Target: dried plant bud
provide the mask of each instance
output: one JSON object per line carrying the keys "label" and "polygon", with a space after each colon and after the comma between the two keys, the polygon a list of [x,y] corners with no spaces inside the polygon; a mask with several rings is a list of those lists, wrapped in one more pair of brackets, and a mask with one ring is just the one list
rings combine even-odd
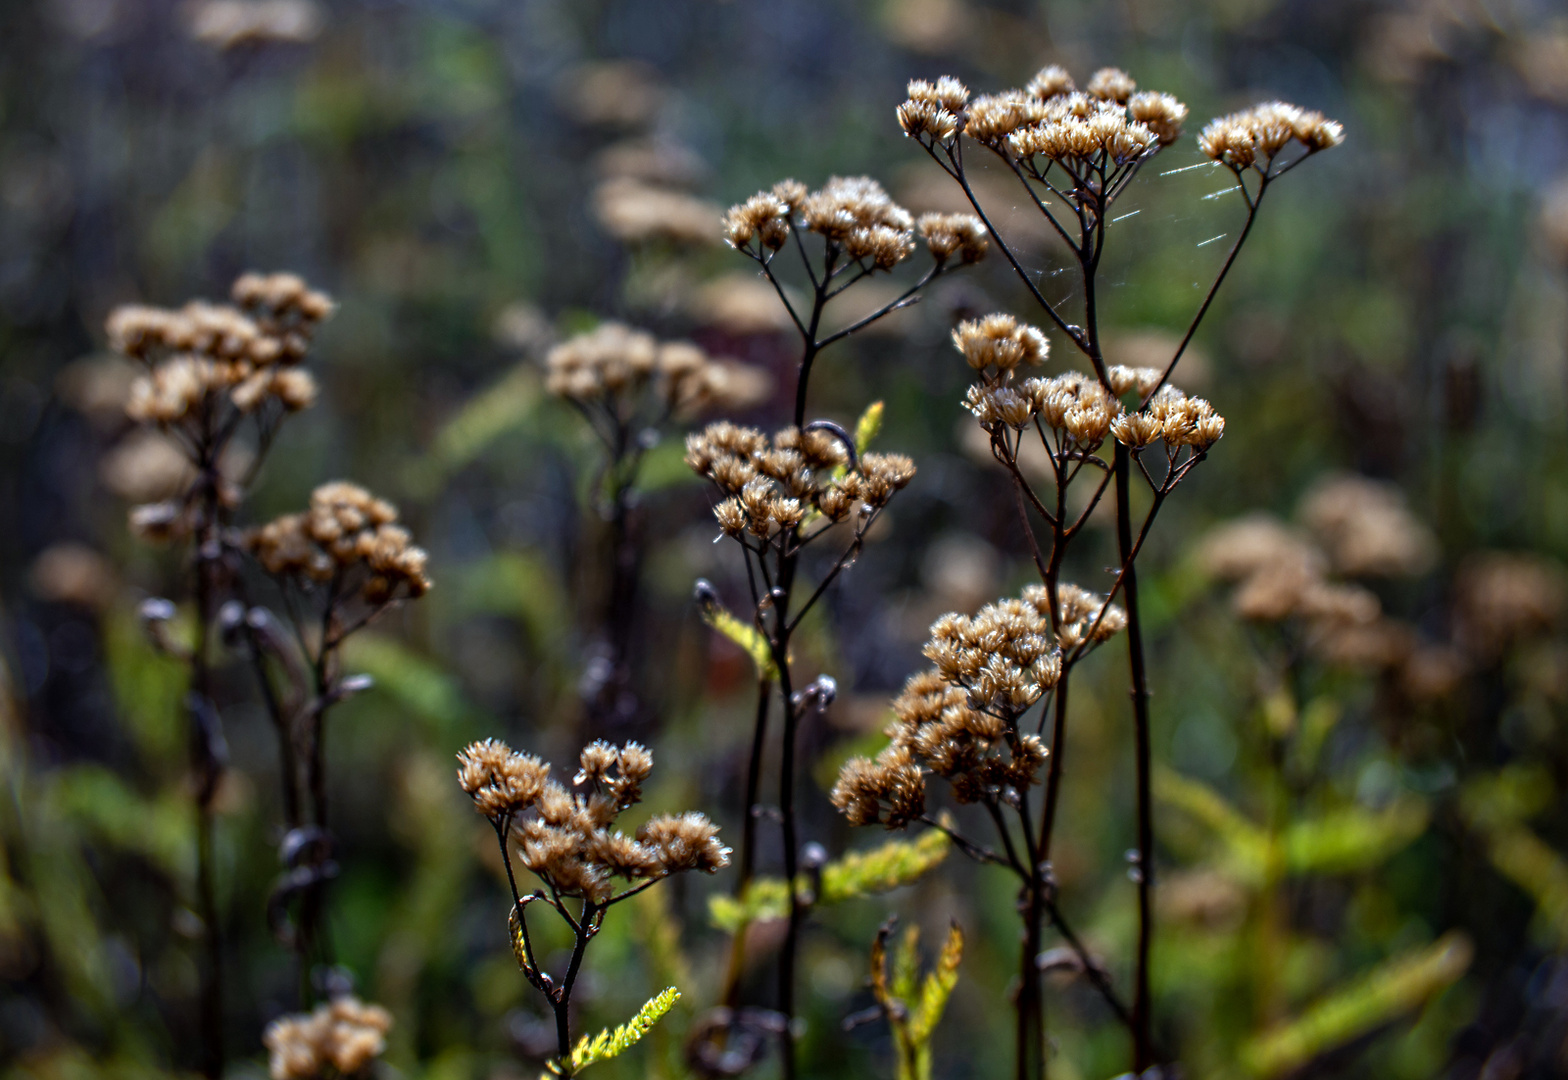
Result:
{"label": "dried plant bud", "polygon": [[1058,65],[1049,65],[1038,72],[1023,89],[1029,97],[1043,101],[1073,92],[1076,88],[1074,81],[1066,69]]}
{"label": "dried plant bud", "polygon": [[1049,342],[1044,333],[1037,328],[1020,322],[1007,313],[997,313],[979,319],[962,322],[952,333],[954,345],[963,355],[971,368],[984,372],[992,368],[1005,377],[1021,364],[1040,365],[1049,355]]}
{"label": "dried plant bud", "polygon": [[953,137],[958,128],[958,119],[952,112],[933,102],[911,99],[900,104],[894,112],[901,128],[907,136],[919,138],[924,136],[938,142],[944,142]]}
{"label": "dried plant bud", "polygon": [[994,148],[1001,146],[1006,139],[1026,121],[1027,101],[1019,91],[1010,91],[1001,94],[980,96],[972,100],[963,133],[983,145]]}
{"label": "dried plant bud", "polygon": [[1110,431],[1119,442],[1134,449],[1141,449],[1149,445],[1161,436],[1162,422],[1148,413],[1136,413],[1121,416],[1112,422]]}
{"label": "dried plant bud", "polygon": [[1136,82],[1125,72],[1115,67],[1106,67],[1095,72],[1086,87],[1086,93],[1093,97],[1122,104],[1126,103],[1136,89]]}
{"label": "dried plant bud", "polygon": [[1107,375],[1113,393],[1120,397],[1135,388],[1140,397],[1147,395],[1159,385],[1163,374],[1161,369],[1149,367],[1129,367],[1121,365],[1115,365],[1108,368]]}
{"label": "dried plant bud", "polygon": [[718,829],[703,813],[692,811],[677,815],[663,815],[653,818],[637,830],[637,840],[655,850],[664,874],[696,870],[711,874],[729,865],[730,849],[721,844],[717,837]]}
{"label": "dried plant bud", "polygon": [[917,228],[932,254],[940,263],[958,254],[964,264],[971,264],[983,258],[989,247],[989,237],[984,225],[979,218],[972,215],[957,213],[950,214],[928,213],[918,219]]}
{"label": "dried plant bud", "polygon": [[[618,747],[599,740],[583,748],[574,782],[581,790],[577,795],[548,777],[549,766],[530,756],[517,754],[492,739],[473,744],[460,755],[459,782],[485,816],[506,828],[522,862],[561,895],[601,905],[613,897],[612,878],[656,880],[677,872],[699,870],[711,873],[728,865],[729,850],[718,841],[717,828],[700,813],[661,816],[648,821],[632,838],[612,828],[619,814],[639,801],[642,785],[652,772],[653,756],[637,742]],[[526,790],[520,793],[507,786],[526,782]]]}
{"label": "dried plant bud", "polygon": [[777,251],[787,241],[790,227],[790,216],[795,208],[773,192],[760,192],[744,202],[731,207],[724,217],[724,233],[726,241],[736,249],[745,249],[756,239],[762,247]]}
{"label": "dried plant bud", "polygon": [[459,784],[472,799],[476,809],[481,815],[494,822],[528,809],[539,799],[548,780],[549,766],[536,757],[511,751],[505,743],[490,739],[471,744],[459,754]]}
{"label": "dried plant bud", "polygon": [[1132,94],[1127,102],[1129,115],[1132,120],[1143,125],[1154,134],[1162,146],[1172,145],[1180,136],[1188,111],[1185,105],[1169,94],[1146,91]]}
{"label": "dried plant bud", "polygon": [[833,805],[844,814],[852,825],[884,824],[888,829],[898,829],[920,818],[925,813],[925,789],[924,772],[914,760],[909,747],[894,745],[874,760],[853,756],[841,769],[830,796]]}

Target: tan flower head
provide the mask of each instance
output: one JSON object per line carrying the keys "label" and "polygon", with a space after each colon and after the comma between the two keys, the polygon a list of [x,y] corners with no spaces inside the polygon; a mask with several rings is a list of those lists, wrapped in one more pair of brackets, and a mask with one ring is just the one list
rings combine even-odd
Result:
{"label": "tan flower head", "polygon": [[999,313],[963,322],[953,331],[952,338],[955,346],[964,356],[970,367],[980,372],[990,374],[990,369],[995,369],[995,375],[1006,376],[1022,364],[1039,365],[1049,356],[1050,346],[1045,334],[1037,328],[1020,322],[1008,314]]}
{"label": "tan flower head", "polygon": [[366,1070],[385,1050],[385,1037],[392,1027],[392,1017],[383,1007],[363,1003],[349,995],[319,1006],[312,1013],[283,1016],[269,1025],[262,1040],[270,1055],[270,1074],[273,1080],[324,1080],[329,1076],[353,1076]]}
{"label": "tan flower head", "polygon": [[1274,100],[1212,120],[1199,136],[1200,149],[1213,160],[1221,161],[1235,169],[1256,168],[1266,172],[1282,149],[1294,142],[1304,147],[1306,153],[1313,153],[1339,145],[1343,140],[1343,129],[1337,122],[1326,119],[1322,114]]}

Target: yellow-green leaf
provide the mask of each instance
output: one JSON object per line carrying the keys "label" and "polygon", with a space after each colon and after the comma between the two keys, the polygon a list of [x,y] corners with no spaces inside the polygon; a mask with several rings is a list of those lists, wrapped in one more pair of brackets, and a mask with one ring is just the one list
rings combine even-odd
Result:
{"label": "yellow-green leaf", "polygon": [[928,1043],[944,1011],[958,978],[958,968],[962,958],[964,941],[962,930],[956,921],[950,924],[949,934],[936,966],[925,978],[918,1003],[911,1012],[909,1023],[909,1038],[918,1045],[923,1046]]}
{"label": "yellow-green leaf", "polygon": [[1269,1078],[1289,1074],[1316,1058],[1421,1007],[1426,1001],[1459,979],[1468,967],[1474,951],[1468,937],[1454,931],[1431,945],[1388,960],[1360,976],[1355,981],[1313,1004],[1298,1018],[1258,1035],[1242,1048],[1241,1063],[1256,1077]]}
{"label": "yellow-green leaf", "polygon": [[861,415],[855,428],[854,439],[857,454],[865,454],[881,430],[884,413],[884,403],[879,400],[871,403]]}
{"label": "yellow-green leaf", "polygon": [[745,623],[717,602],[703,605],[702,618],[710,626],[739,646],[749,655],[757,669],[759,678],[771,680],[778,676],[768,641],[755,626]]}

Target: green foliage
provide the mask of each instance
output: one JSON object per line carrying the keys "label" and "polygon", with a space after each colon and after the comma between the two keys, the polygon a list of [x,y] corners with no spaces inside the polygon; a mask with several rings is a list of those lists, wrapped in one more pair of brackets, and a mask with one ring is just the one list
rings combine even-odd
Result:
{"label": "green foliage", "polygon": [[506,375],[470,401],[439,430],[432,448],[433,464],[439,476],[449,474],[471,462],[500,436],[525,424],[532,416],[541,396],[539,377],[533,364],[524,363],[516,366]]}
{"label": "green foliage", "polygon": [[1276,870],[1291,874],[1344,873],[1378,866],[1422,834],[1431,815],[1425,801],[1415,797],[1400,798],[1377,812],[1350,803],[1313,816],[1301,816],[1286,824],[1276,839],[1208,786],[1164,768],[1156,771],[1155,794],[1162,802],[1180,810],[1207,826],[1221,841],[1226,870],[1241,880],[1259,886]]}
{"label": "green foliage", "polygon": [[1415,1010],[1462,976],[1470,964],[1473,949],[1467,937],[1454,931],[1428,946],[1388,960],[1309,1007],[1300,1017],[1255,1038],[1242,1049],[1242,1063],[1253,1076],[1278,1077],[1301,1068],[1316,1057]]}
{"label": "green foliage", "polygon": [[703,604],[702,617],[705,622],[741,648],[751,659],[757,671],[759,679],[771,680],[777,678],[777,671],[767,639],[755,626],[745,623],[716,601]]}
{"label": "green foliage", "polygon": [[873,944],[871,956],[871,982],[873,993],[892,1030],[897,1051],[897,1080],[929,1080],[931,1073],[930,1041],[957,981],[959,965],[962,959],[964,939],[961,927],[953,922],[935,968],[929,972],[916,991],[919,968],[919,927],[911,926],[906,930],[892,959],[892,971],[889,975],[886,943],[892,928],[891,923],[882,928]]}
{"label": "green foliage", "polygon": [[[932,829],[913,840],[892,840],[874,849],[849,853],[822,866],[820,894],[812,900],[809,879],[803,875],[796,882],[797,898],[820,905],[832,905],[909,885],[946,858],[952,841],[940,830]],[[714,894],[709,901],[710,922],[717,928],[735,933],[753,920],[787,917],[789,908],[789,893],[783,881],[777,878],[754,877],[742,898]]]}
{"label": "green foliage", "polygon": [[821,875],[821,893],[816,902],[834,904],[893,889],[913,882],[944,860],[952,846],[949,837],[938,829],[930,829],[912,841],[892,840],[874,849],[850,852],[824,866]]}
{"label": "green foliage", "polygon": [[1490,862],[1502,875],[1531,897],[1536,907],[1535,934],[1559,948],[1568,945],[1568,862],[1522,822],[1549,807],[1555,795],[1552,780],[1543,768],[1533,765],[1514,765],[1468,782],[1461,793],[1460,810],[1467,824],[1479,835]]}
{"label": "green foliage", "polygon": [[645,1003],[634,1018],[612,1030],[606,1029],[591,1039],[586,1035],[582,1037],[572,1051],[570,1060],[564,1069],[557,1063],[550,1063],[550,1072],[556,1075],[573,1076],[591,1064],[616,1057],[637,1043],[670,1010],[681,995],[673,985]]}
{"label": "green foliage", "polygon": [[860,416],[855,429],[854,438],[857,454],[863,454],[869,450],[882,428],[884,412],[884,404],[880,399],[871,403]]}

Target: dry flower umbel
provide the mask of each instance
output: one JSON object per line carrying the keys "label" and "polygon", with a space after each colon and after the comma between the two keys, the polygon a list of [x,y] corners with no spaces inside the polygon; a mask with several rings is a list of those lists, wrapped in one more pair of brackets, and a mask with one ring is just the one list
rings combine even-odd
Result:
{"label": "dry flower umbel", "polygon": [[[572,1048],[569,1023],[572,993],[588,946],[609,908],[675,873],[694,871],[713,873],[729,865],[730,850],[719,841],[717,828],[700,812],[654,816],[629,835],[613,827],[619,815],[637,803],[654,764],[650,751],[633,741],[619,747],[598,740],[583,748],[571,788],[550,777],[550,766],[537,757],[511,750],[505,743],[488,739],[468,745],[459,755],[458,782],[495,831],[512,891],[511,936],[518,963],[528,981],[547,999],[556,1020],[559,1053],[551,1068],[563,1075],[571,1076]],[[527,917],[529,905],[537,903],[554,910],[572,931],[574,943],[568,967],[559,979],[545,971],[532,946]],[[518,890],[513,856],[546,886],[525,896]]]}
{"label": "dry flower umbel", "polygon": [[[1140,90],[1128,73],[1109,67],[1095,73],[1081,92],[1067,70],[1051,65],[1022,87],[976,97],[955,77],[913,81],[895,115],[900,127],[958,184],[995,247],[1055,329],[1084,357],[1090,370],[1051,377],[1020,377],[1049,354],[1046,333],[1003,312],[961,324],[953,340],[978,378],[964,401],[989,437],[992,454],[1013,478],[1020,522],[1045,591],[1044,611],[1063,654],[1054,688],[1050,767],[1038,827],[1022,811],[1020,841],[1007,860],[1023,870],[1019,907],[1025,922],[1017,997],[1016,1077],[1043,1076],[1045,1038],[1040,978],[1032,958],[1040,951],[1040,924],[1047,911],[1071,945],[1075,941],[1055,911],[1048,868],[1062,769],[1070,678],[1074,662],[1107,624],[1108,600],[1086,631],[1066,617],[1077,593],[1061,580],[1063,557],[1108,489],[1114,491],[1119,566],[1107,592],[1124,603],[1135,738],[1139,928],[1132,1007],[1123,1011],[1103,980],[1098,985],[1130,1028],[1135,1073],[1157,1064],[1150,1016],[1149,961],[1152,938],[1153,839],[1149,707],[1134,563],[1165,499],[1223,436],[1225,421],[1205,399],[1187,397],[1168,382],[1242,247],[1270,184],[1307,158],[1342,141],[1341,128],[1319,114],[1274,101],[1209,123],[1199,141],[1204,154],[1230,171],[1247,209],[1247,219],[1169,362],[1160,367],[1119,366],[1105,351],[1100,330],[1098,277],[1115,201],[1150,159],[1179,138],[1189,110],[1169,94]],[[1072,318],[1042,293],[1035,273],[1023,266],[981,202],[964,159],[970,146],[992,154],[1066,248],[1079,270],[1083,314]],[[858,818],[881,818],[884,791],[911,806],[906,773],[881,773],[861,762],[842,788],[842,805]],[[1050,464],[1045,477],[1056,490],[1038,493],[1019,465],[1020,449],[1037,438]],[[1068,491],[1086,470],[1095,479],[1083,509],[1069,515]],[[1131,488],[1135,476],[1148,486],[1151,500],[1140,521],[1133,520]],[[761,203],[752,212],[762,246],[781,243],[778,232],[766,233]],[[1033,684],[1007,685],[1011,694]],[[1027,806],[1027,784],[1018,797]]]}
{"label": "dry flower umbel", "polygon": [[[688,441],[688,465],[716,484],[721,497],[715,512],[722,531],[742,546],[751,605],[749,621],[725,612],[711,586],[699,582],[699,597],[714,623],[744,634],[758,667],[757,703],[743,812],[736,897],[743,897],[755,870],[762,762],[775,683],[784,726],[778,781],[785,881],[798,874],[802,846],[795,809],[796,735],[803,718],[832,702],[833,682],[823,677],[798,690],[789,643],[801,621],[858,556],[871,525],[889,501],[915,474],[909,458],[866,452],[880,422],[880,402],[867,411],[854,435],[832,420],[807,421],[809,382],[814,363],[822,350],[916,302],[932,280],[982,259],[989,245],[982,222],[967,214],[930,214],[917,219],[869,177],[832,177],[815,192],[797,180],[784,180],[729,209],[723,224],[728,244],[755,262],[801,338],[791,426],[772,436],[720,422]],[[923,245],[930,260],[916,281],[839,330],[824,330],[831,303],[863,280],[898,270]],[[793,902],[778,962],[777,994],[783,1076],[796,1077],[794,1009],[796,955],[804,908]],[[840,555],[829,564],[803,604],[794,603],[804,551],[843,522],[849,535]],[[745,964],[745,932],[742,926],[733,939],[724,997],[726,1020],[710,1019],[721,1027],[739,1014],[740,977]],[[793,248],[805,281],[799,298],[786,285],[779,257],[786,247]]]}

